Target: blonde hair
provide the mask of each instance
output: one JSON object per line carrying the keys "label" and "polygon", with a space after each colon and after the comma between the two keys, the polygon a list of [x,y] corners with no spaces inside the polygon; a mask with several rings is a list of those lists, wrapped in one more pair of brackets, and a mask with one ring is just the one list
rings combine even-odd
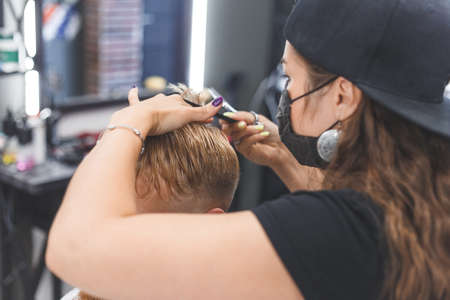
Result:
{"label": "blonde hair", "polygon": [[[148,136],[145,142],[145,149],[138,162],[137,177],[141,183],[136,188],[138,199],[138,211],[146,212],[147,208],[145,199],[155,191],[161,200],[168,199],[163,207],[168,212],[204,212],[209,209],[216,207],[228,210],[239,180],[239,165],[237,155],[224,134],[216,127],[200,123],[191,123],[177,130],[158,136]],[[168,88],[181,95],[185,99],[197,104],[204,105],[211,100],[211,95],[205,91],[197,93],[182,84],[174,85],[170,84]]]}
{"label": "blonde hair", "polygon": [[219,129],[208,125],[193,123],[185,126],[175,131],[159,136],[147,137],[145,144],[145,150],[138,162],[137,177],[145,183],[137,188],[137,194],[140,199],[137,210],[146,211],[145,197],[153,191],[157,193],[161,199],[170,199],[166,202],[168,211],[201,212],[214,207],[218,207],[225,210],[229,207],[239,179],[239,166],[237,156],[227,139]]}

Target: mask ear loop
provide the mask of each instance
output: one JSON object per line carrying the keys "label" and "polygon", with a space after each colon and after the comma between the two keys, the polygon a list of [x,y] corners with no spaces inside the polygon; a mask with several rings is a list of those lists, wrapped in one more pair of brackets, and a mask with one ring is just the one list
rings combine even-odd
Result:
{"label": "mask ear loop", "polygon": [[[334,77],[310,91],[292,100],[291,99],[291,104],[301,99],[314,93],[323,88],[329,84],[335,81],[339,76],[334,76]],[[287,89],[287,84],[286,87]]]}

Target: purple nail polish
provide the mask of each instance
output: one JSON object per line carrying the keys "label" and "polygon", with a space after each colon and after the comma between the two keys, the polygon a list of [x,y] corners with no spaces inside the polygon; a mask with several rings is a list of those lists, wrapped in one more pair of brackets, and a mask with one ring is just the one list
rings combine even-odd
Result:
{"label": "purple nail polish", "polygon": [[223,101],[223,97],[218,97],[220,98],[215,99],[212,104],[213,104],[213,106],[217,107],[221,105]]}
{"label": "purple nail polish", "polygon": [[137,87],[136,84],[133,84],[132,88],[136,88]]}

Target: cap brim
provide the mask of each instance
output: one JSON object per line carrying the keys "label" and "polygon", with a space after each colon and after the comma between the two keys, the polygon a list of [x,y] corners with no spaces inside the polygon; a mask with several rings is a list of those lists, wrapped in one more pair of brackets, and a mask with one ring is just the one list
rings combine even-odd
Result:
{"label": "cap brim", "polygon": [[450,138],[450,98],[443,97],[443,102],[437,103],[427,103],[416,101],[398,96],[367,85],[362,83],[356,83],[356,85],[372,99],[394,112],[408,120],[431,131]]}

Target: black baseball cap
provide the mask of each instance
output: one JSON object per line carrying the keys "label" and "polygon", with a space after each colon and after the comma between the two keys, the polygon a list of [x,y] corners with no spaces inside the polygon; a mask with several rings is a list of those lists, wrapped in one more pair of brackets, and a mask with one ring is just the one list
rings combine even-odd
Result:
{"label": "black baseball cap", "polygon": [[450,99],[444,98],[444,90],[450,79],[450,0],[298,0],[285,26],[285,37],[301,55],[330,72],[344,77],[351,81],[376,102],[407,119],[433,132],[450,137]]}

